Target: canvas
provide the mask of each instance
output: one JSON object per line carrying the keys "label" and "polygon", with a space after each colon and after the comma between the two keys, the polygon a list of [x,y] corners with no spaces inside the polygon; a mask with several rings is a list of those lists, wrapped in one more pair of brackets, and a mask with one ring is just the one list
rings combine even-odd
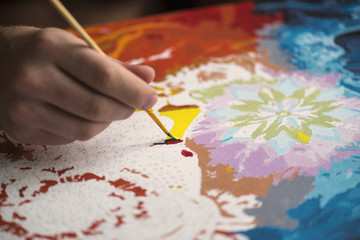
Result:
{"label": "canvas", "polygon": [[153,109],[155,113],[171,133],[182,141],[171,142],[145,112],[137,111],[129,119],[114,123],[105,131],[91,140],[60,146],[33,146],[16,142],[3,131],[0,136],[0,239],[219,239],[360,239],[360,62],[359,1],[305,2],[286,1],[258,4],[247,2],[216,6],[88,27],[87,31],[109,56],[133,64],[148,64],[156,70],[154,86],[160,99]]}

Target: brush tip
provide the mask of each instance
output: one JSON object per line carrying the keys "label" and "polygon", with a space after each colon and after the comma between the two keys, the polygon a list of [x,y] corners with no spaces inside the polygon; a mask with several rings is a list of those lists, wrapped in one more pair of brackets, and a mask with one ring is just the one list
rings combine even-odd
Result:
{"label": "brush tip", "polygon": [[174,140],[179,140],[173,136],[173,135],[168,132],[167,135]]}

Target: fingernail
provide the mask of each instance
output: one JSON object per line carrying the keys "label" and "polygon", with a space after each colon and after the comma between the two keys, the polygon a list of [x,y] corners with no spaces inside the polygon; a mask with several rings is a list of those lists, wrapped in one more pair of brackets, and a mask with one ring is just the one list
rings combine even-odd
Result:
{"label": "fingernail", "polygon": [[143,106],[143,110],[147,110],[153,106],[157,101],[157,96],[156,94],[152,94],[147,100],[145,104]]}

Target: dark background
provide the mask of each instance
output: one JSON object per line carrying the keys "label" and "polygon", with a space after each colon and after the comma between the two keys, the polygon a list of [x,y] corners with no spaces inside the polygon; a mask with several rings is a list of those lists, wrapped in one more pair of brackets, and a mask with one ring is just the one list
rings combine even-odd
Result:
{"label": "dark background", "polygon": [[[160,13],[205,6],[233,2],[237,2],[234,0],[184,0],[180,1],[172,0],[99,0],[89,0],[85,1],[75,0],[62,0],[62,2],[82,25],[89,25],[120,20],[128,19]],[[42,27],[68,27],[64,21],[52,7],[48,0],[0,0],[0,25],[4,26],[15,25],[28,25]]]}

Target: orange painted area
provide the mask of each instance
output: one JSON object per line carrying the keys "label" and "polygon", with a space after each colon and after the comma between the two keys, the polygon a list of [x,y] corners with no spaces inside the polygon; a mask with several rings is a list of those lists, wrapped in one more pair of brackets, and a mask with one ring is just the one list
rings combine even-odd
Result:
{"label": "orange painted area", "polygon": [[[228,5],[224,5],[167,14],[159,16],[155,16],[122,22],[118,22],[90,27],[86,29],[104,51],[108,55],[122,61],[127,61],[141,58],[145,61],[141,63],[152,66],[157,73],[155,81],[162,81],[167,74],[175,74],[179,69],[183,67],[207,62],[210,58],[226,56],[232,54],[237,54],[256,50],[257,43],[255,29],[259,29],[266,24],[282,19],[282,15],[279,14],[272,18],[267,15],[259,14],[253,14],[252,11],[256,4],[249,2]],[[172,49],[170,58],[163,59],[149,60],[150,57],[161,53],[170,48]]]}

